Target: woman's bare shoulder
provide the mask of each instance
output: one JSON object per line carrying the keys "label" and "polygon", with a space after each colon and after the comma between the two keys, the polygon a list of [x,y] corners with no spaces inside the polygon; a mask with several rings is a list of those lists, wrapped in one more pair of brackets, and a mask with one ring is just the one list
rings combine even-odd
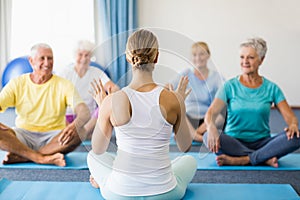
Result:
{"label": "woman's bare shoulder", "polygon": [[164,104],[165,102],[166,106],[168,106],[174,108],[180,107],[179,106],[179,102],[175,93],[174,92],[167,89],[163,89],[161,93],[160,102],[160,103]]}
{"label": "woman's bare shoulder", "polygon": [[111,94],[111,111],[112,109],[111,119],[113,126],[119,126],[125,124],[130,120],[131,116],[131,107],[129,99],[127,95],[124,91],[121,90]]}

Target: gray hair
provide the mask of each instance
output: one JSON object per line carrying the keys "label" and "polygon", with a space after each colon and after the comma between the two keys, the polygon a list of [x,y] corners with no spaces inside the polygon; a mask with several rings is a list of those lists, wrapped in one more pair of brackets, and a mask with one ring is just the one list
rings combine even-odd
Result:
{"label": "gray hair", "polygon": [[265,40],[261,38],[257,37],[253,37],[255,38],[250,38],[240,44],[240,47],[252,47],[257,53],[262,60],[265,56],[267,51],[267,44]]}
{"label": "gray hair", "polygon": [[44,43],[37,43],[39,44],[35,44],[34,47],[33,45],[30,51],[30,57],[35,57],[38,50],[38,49],[42,48],[44,49],[48,49],[52,50],[52,49],[48,44]]}
{"label": "gray hair", "polygon": [[74,50],[75,56],[77,52],[81,50],[87,51],[92,53],[95,48],[95,44],[90,41],[86,40],[82,40],[78,41]]}

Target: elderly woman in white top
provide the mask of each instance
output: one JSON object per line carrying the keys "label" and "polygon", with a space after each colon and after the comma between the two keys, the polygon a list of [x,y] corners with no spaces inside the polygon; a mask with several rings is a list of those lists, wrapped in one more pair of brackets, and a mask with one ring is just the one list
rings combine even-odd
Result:
{"label": "elderly woman in white top", "polygon": [[[93,98],[88,91],[91,91],[90,84],[92,80],[100,78],[103,84],[106,91],[110,90],[112,92],[119,90],[119,87],[111,81],[107,75],[101,70],[95,67],[90,66],[91,59],[93,51],[95,46],[91,41],[82,40],[77,43],[74,54],[75,58],[75,63],[72,67],[67,69],[60,75],[65,78],[71,81],[75,86],[79,93],[81,97],[87,105],[91,113],[93,113],[97,107],[97,106]],[[91,118],[90,122],[87,123],[85,127],[88,133],[91,133],[94,128],[97,119]],[[73,119],[73,115],[71,111],[67,111],[67,121],[71,123]]]}

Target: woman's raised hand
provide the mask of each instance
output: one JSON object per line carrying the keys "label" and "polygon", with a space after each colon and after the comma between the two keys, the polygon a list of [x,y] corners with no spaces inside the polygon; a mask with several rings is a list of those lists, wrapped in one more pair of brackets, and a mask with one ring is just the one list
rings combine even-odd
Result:
{"label": "woman's raised hand", "polygon": [[184,101],[188,95],[189,95],[192,90],[191,88],[187,90],[186,91],[187,87],[189,81],[187,76],[182,76],[184,77],[181,77],[177,88],[175,92],[171,84],[167,85],[169,86],[169,90],[172,91],[173,91],[177,94],[182,97]]}
{"label": "woman's raised hand", "polygon": [[108,88],[107,94],[104,87],[100,78],[99,77],[98,82],[95,78],[91,84],[91,85],[93,89],[92,90],[94,91],[90,91],[90,93],[98,105],[99,107],[103,101],[108,94],[111,94],[111,88]]}

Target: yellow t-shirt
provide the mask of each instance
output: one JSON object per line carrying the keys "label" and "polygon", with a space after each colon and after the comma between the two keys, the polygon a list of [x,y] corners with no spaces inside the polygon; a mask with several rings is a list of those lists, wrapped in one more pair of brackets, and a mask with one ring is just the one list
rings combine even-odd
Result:
{"label": "yellow t-shirt", "polygon": [[43,84],[34,84],[30,78],[30,74],[25,74],[14,79],[10,80],[0,93],[0,102],[1,112],[3,112],[9,107],[15,107],[17,116],[16,121],[16,126],[30,131],[39,132],[45,132],[55,130],[60,130],[65,128],[65,114],[67,106],[74,108],[79,104],[83,102],[74,86],[69,80],[53,75],[50,80]]}

